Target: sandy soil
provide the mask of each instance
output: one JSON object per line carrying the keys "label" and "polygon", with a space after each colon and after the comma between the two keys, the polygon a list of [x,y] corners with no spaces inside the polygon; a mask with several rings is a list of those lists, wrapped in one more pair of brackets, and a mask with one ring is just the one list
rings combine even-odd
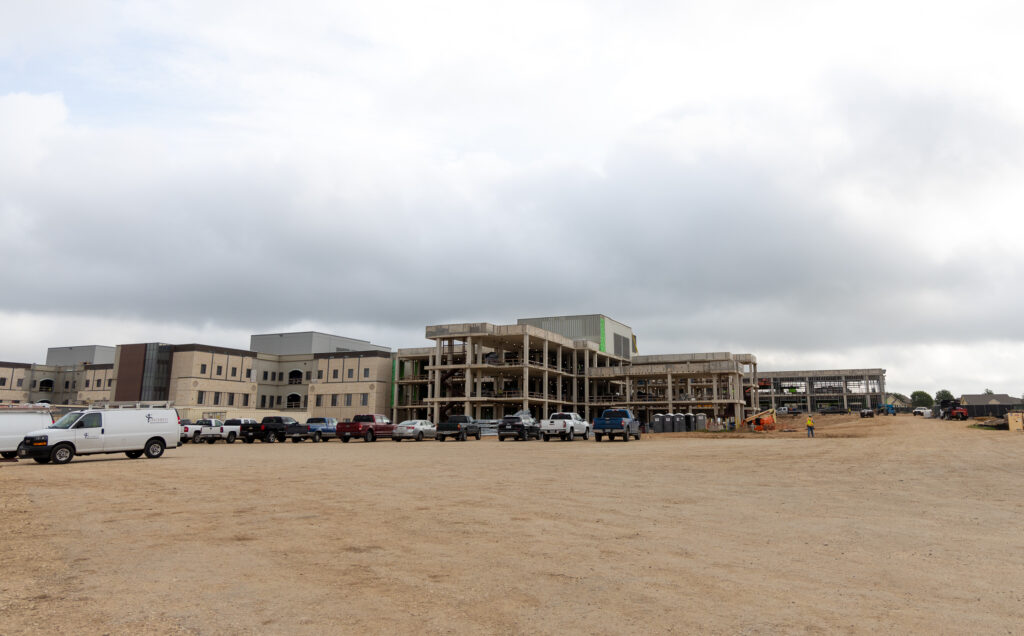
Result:
{"label": "sandy soil", "polygon": [[470,442],[187,445],[155,460],[105,456],[75,459],[70,465],[0,464],[0,618],[0,633],[601,633],[1023,633],[1024,619],[1024,435],[906,416],[868,419],[820,417],[818,439],[807,440],[802,432],[728,436],[680,434],[646,437],[641,442]]}

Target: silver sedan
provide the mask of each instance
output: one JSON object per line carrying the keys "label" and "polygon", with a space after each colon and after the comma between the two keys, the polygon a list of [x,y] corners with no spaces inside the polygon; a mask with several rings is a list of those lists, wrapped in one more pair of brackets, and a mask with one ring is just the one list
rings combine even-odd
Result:
{"label": "silver sedan", "polygon": [[395,427],[392,437],[394,441],[399,442],[403,439],[412,439],[417,441],[421,441],[425,438],[436,438],[436,426],[431,422],[427,420],[408,420],[400,423]]}

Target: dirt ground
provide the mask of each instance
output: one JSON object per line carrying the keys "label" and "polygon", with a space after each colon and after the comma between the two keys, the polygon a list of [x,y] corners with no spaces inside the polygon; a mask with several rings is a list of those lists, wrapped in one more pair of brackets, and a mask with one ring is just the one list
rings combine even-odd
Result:
{"label": "dirt ground", "polygon": [[819,418],[818,438],[809,441],[801,432],[763,435],[665,434],[630,442],[405,442],[184,446],[157,460],[130,460],[118,455],[77,458],[67,466],[0,463],[0,634],[41,633],[511,633],[534,634],[593,633],[1023,633],[1024,621],[1024,435],[908,416],[867,419],[832,416]]}

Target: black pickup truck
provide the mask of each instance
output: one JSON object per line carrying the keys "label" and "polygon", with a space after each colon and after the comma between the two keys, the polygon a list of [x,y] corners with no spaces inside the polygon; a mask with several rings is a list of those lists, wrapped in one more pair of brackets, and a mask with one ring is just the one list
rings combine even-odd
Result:
{"label": "black pickup truck", "polygon": [[[246,443],[252,443],[257,439],[261,439],[264,443],[283,442],[287,435],[288,427],[298,424],[294,418],[283,416],[266,416],[259,424],[251,423],[243,424],[240,428],[239,437]],[[306,430],[308,434],[308,426]]]}
{"label": "black pickup truck", "polygon": [[436,429],[436,440],[442,442],[448,437],[452,437],[459,441],[466,441],[467,437],[473,436],[476,440],[481,440],[481,432],[479,424],[475,422],[471,416],[465,415],[452,415],[446,421],[439,424]]}

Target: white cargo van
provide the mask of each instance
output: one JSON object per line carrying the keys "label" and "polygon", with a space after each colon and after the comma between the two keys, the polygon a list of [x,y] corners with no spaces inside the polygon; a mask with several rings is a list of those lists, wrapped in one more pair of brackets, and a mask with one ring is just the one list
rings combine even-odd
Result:
{"label": "white cargo van", "polygon": [[170,408],[89,409],[70,412],[47,428],[27,433],[18,449],[18,458],[31,458],[40,463],[66,464],[76,455],[124,452],[129,458],[136,459],[144,454],[149,458],[159,458],[167,447],[174,448],[180,445],[180,432],[177,412]]}
{"label": "white cargo van", "polygon": [[43,410],[33,410],[18,408],[2,408],[0,412],[0,457],[7,459],[14,458],[17,454],[17,449],[27,433],[50,426],[53,422],[52,418],[48,412]]}

